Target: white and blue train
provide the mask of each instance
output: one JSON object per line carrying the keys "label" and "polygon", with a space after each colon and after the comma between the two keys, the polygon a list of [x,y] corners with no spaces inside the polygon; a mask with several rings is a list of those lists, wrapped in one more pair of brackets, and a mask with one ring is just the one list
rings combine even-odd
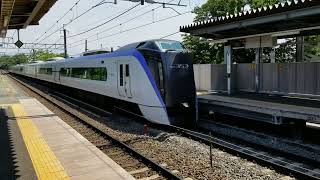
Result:
{"label": "white and blue train", "polygon": [[197,108],[196,93],[191,55],[183,47],[179,41],[162,40],[153,40],[130,44],[121,48],[114,52],[64,59],[56,59],[49,61],[18,65],[11,67],[9,72],[28,77],[46,84],[63,92],[86,101],[91,104],[101,106],[99,107],[117,108],[125,110],[144,117],[149,121],[156,123],[164,124],[188,126],[196,124]]}

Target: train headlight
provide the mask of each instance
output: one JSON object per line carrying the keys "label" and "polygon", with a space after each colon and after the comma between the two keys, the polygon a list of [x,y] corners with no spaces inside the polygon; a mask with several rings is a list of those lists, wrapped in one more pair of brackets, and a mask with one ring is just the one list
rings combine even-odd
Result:
{"label": "train headlight", "polygon": [[189,107],[189,104],[187,103],[182,103],[183,106],[187,108]]}

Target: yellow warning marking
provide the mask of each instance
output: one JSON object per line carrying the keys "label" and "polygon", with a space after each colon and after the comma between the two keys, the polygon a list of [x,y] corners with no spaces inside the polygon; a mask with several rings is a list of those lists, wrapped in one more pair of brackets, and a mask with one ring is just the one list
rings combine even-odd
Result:
{"label": "yellow warning marking", "polygon": [[55,180],[66,179],[64,180],[70,179],[63,167],[58,160],[37,128],[31,120],[24,117],[27,117],[22,105],[18,104],[11,105],[14,115],[16,119],[25,143],[31,159],[35,170],[39,180]]}
{"label": "yellow warning marking", "polygon": [[1,107],[3,107],[1,108],[6,107],[6,108],[12,106],[12,104],[1,104],[0,108]]}

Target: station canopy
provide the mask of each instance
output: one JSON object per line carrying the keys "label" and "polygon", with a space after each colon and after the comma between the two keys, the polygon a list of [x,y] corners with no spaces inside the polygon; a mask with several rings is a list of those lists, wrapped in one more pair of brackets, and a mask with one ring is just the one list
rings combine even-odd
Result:
{"label": "station canopy", "polygon": [[294,1],[289,1],[271,6],[264,7],[257,9],[252,9],[248,11],[236,14],[223,16],[224,17],[216,17],[208,20],[179,27],[181,32],[189,33],[192,35],[207,38],[218,41],[224,41],[249,38],[251,37],[266,36],[280,37],[301,36],[320,34],[320,0],[296,0]]}
{"label": "station canopy", "polygon": [[8,29],[23,29],[30,25],[38,25],[40,20],[49,10],[55,3],[58,0],[1,0],[1,7],[0,30],[0,36],[4,38],[6,35]]}

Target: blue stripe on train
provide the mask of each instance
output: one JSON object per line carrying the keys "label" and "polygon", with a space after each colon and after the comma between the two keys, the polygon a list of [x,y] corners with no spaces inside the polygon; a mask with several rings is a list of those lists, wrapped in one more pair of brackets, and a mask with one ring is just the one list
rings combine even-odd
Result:
{"label": "blue stripe on train", "polygon": [[[157,95],[163,107],[165,107],[165,105],[159,90],[155,82],[154,78],[151,73],[145,59],[141,53],[138,50],[134,49],[133,50],[117,51],[115,51],[111,53],[94,55],[90,56],[84,56],[70,59],[73,60],[88,60],[92,59],[92,60],[96,59],[107,58],[118,57],[129,56],[133,56],[139,61],[147,75],[149,80],[151,83],[153,87],[153,88]],[[70,60],[69,58],[68,60]]]}

